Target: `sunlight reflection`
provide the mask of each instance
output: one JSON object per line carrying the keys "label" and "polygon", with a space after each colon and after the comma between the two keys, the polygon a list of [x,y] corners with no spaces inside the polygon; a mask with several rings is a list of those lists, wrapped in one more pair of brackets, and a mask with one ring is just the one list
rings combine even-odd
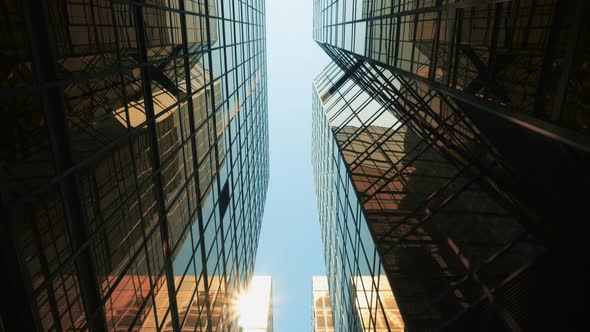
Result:
{"label": "sunlight reflection", "polygon": [[235,304],[236,312],[238,316],[238,323],[244,332],[272,332],[272,281],[270,276],[254,276],[247,292],[239,296]]}

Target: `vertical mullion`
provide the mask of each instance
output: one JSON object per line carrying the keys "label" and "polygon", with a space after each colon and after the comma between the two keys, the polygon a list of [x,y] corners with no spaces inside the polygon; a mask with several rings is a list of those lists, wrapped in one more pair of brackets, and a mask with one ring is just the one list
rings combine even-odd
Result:
{"label": "vertical mullion", "polygon": [[436,15],[435,25],[434,32],[432,50],[430,61],[429,79],[434,81],[436,77],[435,71],[436,73],[437,59],[438,51],[440,35],[441,20],[442,12],[441,5],[443,0],[436,0],[436,11],[434,12]]}
{"label": "vertical mullion", "polygon": [[[212,53],[211,29],[210,24],[211,18],[209,10],[209,0],[204,0],[205,22],[207,45],[207,55],[210,68],[209,71],[210,99],[212,114],[210,118],[213,123],[213,125],[215,160],[217,166],[217,133],[215,129],[215,125],[216,119],[214,82]],[[212,332],[211,307],[210,296],[210,282],[207,270],[207,253],[204,241],[201,241],[204,277],[205,293],[205,301],[207,316],[207,331]],[[204,229],[203,220],[200,220],[199,226],[201,234],[204,235]],[[211,134],[209,130],[208,135]],[[209,154],[211,149],[209,147]],[[205,94],[206,92],[206,85],[205,88]]]}
{"label": "vertical mullion", "polygon": [[[148,132],[148,142],[150,149],[150,153],[158,213],[158,221],[164,258],[164,265],[170,308],[171,321],[174,331],[179,331],[180,327],[175,293],[174,274],[172,264],[172,256],[165,201],[163,185],[161,173],[161,165],[155,116],[154,112],[153,103],[151,71],[149,67],[144,66],[140,66],[140,70],[142,79],[142,85]],[[144,65],[148,62],[146,32],[143,11],[143,2],[131,4],[135,21],[135,26],[137,38],[137,43],[139,59],[140,64]]]}

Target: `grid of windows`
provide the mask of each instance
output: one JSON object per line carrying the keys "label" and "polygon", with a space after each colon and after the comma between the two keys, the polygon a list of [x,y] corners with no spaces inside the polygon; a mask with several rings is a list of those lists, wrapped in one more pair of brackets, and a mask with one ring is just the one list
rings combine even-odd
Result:
{"label": "grid of windows", "polygon": [[[437,149],[462,165],[471,164],[481,172],[489,174],[490,190],[496,191],[532,219],[542,216],[543,221],[533,231],[547,239],[560,237],[559,241],[570,242],[566,235],[569,226],[553,222],[557,219],[586,220],[590,215],[581,196],[577,194],[590,184],[590,177],[582,169],[590,167],[588,156],[590,152],[590,112],[588,106],[590,67],[582,60],[588,53],[588,22],[582,19],[590,14],[590,6],[582,0],[561,2],[556,0],[538,1],[494,1],[490,2],[438,0],[365,0],[314,0],[314,38],[332,59],[356,77],[357,82],[386,102],[405,104],[395,109],[418,107],[424,112],[409,123],[418,134],[427,133],[446,136]],[[387,68],[404,86],[403,92],[385,81],[388,77],[379,77],[376,84],[364,77],[364,67]],[[560,161],[546,168],[547,156]]]}
{"label": "grid of windows", "polygon": [[[368,257],[370,277],[380,273],[383,285],[375,284],[375,290],[360,288],[365,294],[379,293],[379,301],[384,301],[381,293],[390,284],[405,322],[410,330],[428,330],[442,327],[459,329],[475,315],[485,313],[490,319],[480,323],[497,331],[525,327],[528,322],[518,311],[528,302],[526,293],[533,290],[526,280],[536,273],[530,265],[547,251],[521,224],[521,218],[510,206],[485,190],[483,176],[471,173],[469,164],[459,168],[434,148],[442,138],[427,134],[417,135],[409,124],[412,118],[421,115],[421,109],[409,109],[402,113],[393,110],[399,106],[381,102],[355,82],[353,77],[332,63],[316,80],[314,104],[314,169],[327,266],[336,327],[352,323],[349,279],[366,279],[362,267]],[[405,89],[403,83],[386,70],[371,67],[363,76],[378,82],[377,70],[400,90]],[[504,296],[516,288],[523,292],[522,297],[508,298]],[[395,331],[397,324],[389,322],[389,326],[381,325],[384,331]],[[367,300],[363,314],[376,311]],[[379,319],[375,316],[373,326],[379,327]],[[367,319],[363,319],[363,328],[367,328]]]}
{"label": "grid of windows", "polygon": [[[590,74],[583,58],[588,58],[589,4],[582,0],[566,1],[550,0],[544,1],[362,0],[314,0],[314,38],[344,73],[335,76],[330,93],[319,96],[323,102],[350,80],[371,97],[376,111],[380,106],[389,110],[403,126],[360,130],[350,126],[335,133],[359,190],[357,194],[365,209],[383,209],[380,240],[391,244],[378,249],[409,329],[430,326],[452,330],[470,329],[515,330],[562,328],[559,319],[549,319],[556,311],[572,316],[564,307],[549,309],[538,303],[584,303],[579,290],[570,286],[589,258],[584,246],[589,212],[583,193],[589,185],[590,113],[587,100]],[[392,282],[392,275],[428,284],[415,267],[397,257],[431,257],[420,250],[441,250],[443,260],[435,259],[428,270],[448,266],[440,284],[430,284],[404,296],[397,288],[407,284]],[[488,300],[458,302],[463,311],[454,311],[455,305],[441,305],[456,294],[453,287],[462,284],[470,289],[459,294],[473,294],[463,273],[475,277],[489,296]],[[358,91],[350,90],[351,108],[358,111],[362,123],[364,105]],[[413,238],[413,232],[423,226],[430,232],[437,228],[442,237]],[[490,245],[486,250],[498,250],[489,263],[476,247]],[[445,186],[433,181],[427,186],[416,177],[425,175],[449,183]],[[452,286],[447,293],[438,292],[449,279]],[[453,233],[464,227],[475,227],[478,231]],[[494,240],[476,234],[504,234]],[[404,249],[409,241],[421,249]],[[467,216],[480,209],[488,214]],[[567,323],[573,327],[581,321],[572,319]],[[416,300],[421,293],[428,303]],[[427,243],[431,240],[438,243],[435,248]],[[445,322],[446,315],[453,312],[454,316]],[[404,184],[405,177],[417,179]],[[502,218],[507,226],[497,226]],[[523,237],[514,237],[522,229]],[[422,157],[433,159],[426,164]],[[460,272],[463,264],[468,272]]]}
{"label": "grid of windows", "polygon": [[[347,100],[340,95],[339,90],[330,89],[341,73],[336,65],[331,65],[316,79],[313,103],[313,144],[312,159],[324,249],[333,318],[333,331],[403,331],[403,323],[399,315],[393,318],[384,298],[393,299],[387,278],[373,240],[365,212],[356,194],[354,180],[347,171],[346,157],[340,152],[338,135],[333,129],[344,122],[332,119],[327,114],[336,107],[350,108],[346,106]],[[352,113],[344,111],[344,117],[349,118]]]}
{"label": "grid of windows", "polygon": [[14,300],[4,295],[0,326],[17,330],[157,330],[210,331],[235,329],[236,318],[228,308],[230,300],[252,275],[268,181],[268,136],[264,0],[145,0],[141,1],[65,0],[48,2],[1,0],[0,12],[4,22],[0,30],[0,90],[0,108],[3,114],[0,177],[2,192],[2,263],[14,272],[1,278],[15,293]]}
{"label": "grid of windows", "polygon": [[582,19],[590,9],[581,1],[560,2],[556,0],[534,1],[508,1],[476,2],[445,0],[314,0],[314,37],[316,41],[354,53],[392,68],[413,78],[426,81],[463,100],[482,105],[490,101],[497,110],[507,105],[506,111],[530,115],[586,134],[590,124],[590,112],[584,102],[588,93],[588,70],[584,61],[588,54],[588,23]]}

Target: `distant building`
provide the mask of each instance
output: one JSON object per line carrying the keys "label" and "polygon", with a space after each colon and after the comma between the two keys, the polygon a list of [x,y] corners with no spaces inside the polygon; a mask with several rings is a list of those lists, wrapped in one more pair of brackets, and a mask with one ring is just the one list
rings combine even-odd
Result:
{"label": "distant building", "polygon": [[0,299],[0,330],[181,331],[238,331],[238,320],[228,303],[249,283],[253,270],[268,181],[268,131],[264,2],[257,0],[246,3],[205,1],[64,1],[45,2],[3,0],[1,13],[4,24],[0,36],[0,108],[4,117],[0,125],[0,220],[0,263],[7,271],[0,278],[5,291]]}
{"label": "distant building", "polygon": [[334,327],[332,313],[332,309],[328,284],[326,276],[312,276],[312,332],[334,332]]}

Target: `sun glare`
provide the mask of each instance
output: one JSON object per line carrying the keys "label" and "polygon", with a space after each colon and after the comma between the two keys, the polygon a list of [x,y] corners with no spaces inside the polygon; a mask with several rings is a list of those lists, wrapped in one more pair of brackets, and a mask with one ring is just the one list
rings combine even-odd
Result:
{"label": "sun glare", "polygon": [[247,292],[240,295],[237,300],[235,306],[236,313],[238,316],[238,325],[246,331],[258,331],[261,329],[265,329],[268,321],[269,310],[271,291],[271,281],[270,277],[260,277],[258,276],[253,278],[250,286]]}

